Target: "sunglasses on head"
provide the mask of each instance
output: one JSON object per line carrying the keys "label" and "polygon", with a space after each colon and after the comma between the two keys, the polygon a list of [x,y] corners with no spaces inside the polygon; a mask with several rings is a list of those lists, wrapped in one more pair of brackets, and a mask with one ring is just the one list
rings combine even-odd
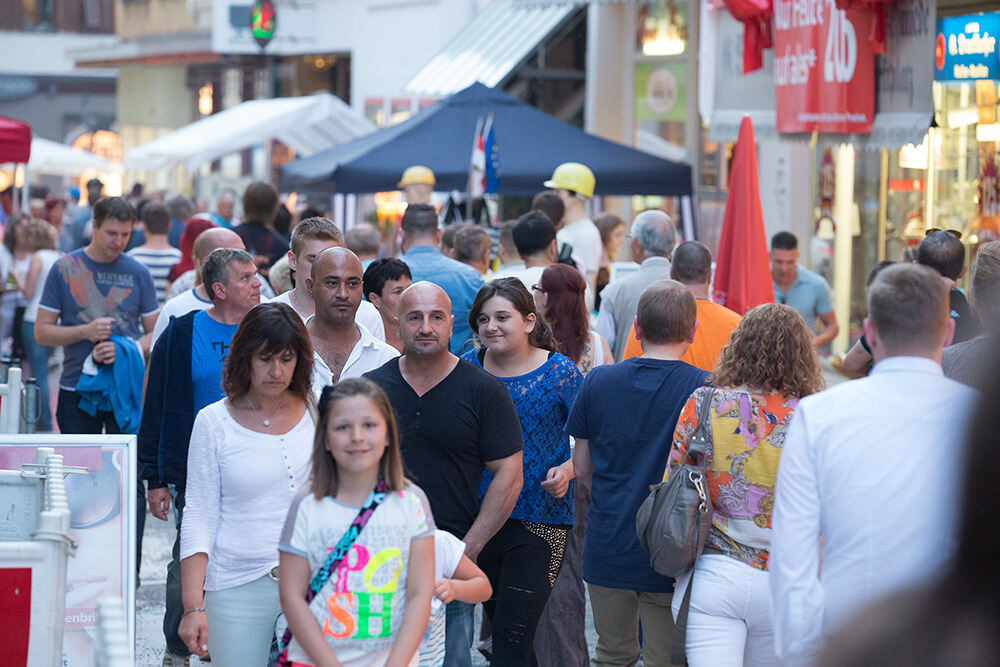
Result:
{"label": "sunglasses on head", "polygon": [[962,232],[957,230],[951,229],[930,228],[925,231],[925,236],[927,236],[934,232],[946,232],[951,234],[960,240],[962,237]]}

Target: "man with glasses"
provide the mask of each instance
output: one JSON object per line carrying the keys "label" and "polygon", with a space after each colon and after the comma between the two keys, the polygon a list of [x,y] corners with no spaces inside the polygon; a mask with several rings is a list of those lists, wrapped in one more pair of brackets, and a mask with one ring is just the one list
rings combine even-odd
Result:
{"label": "man with glasses", "polygon": [[839,332],[839,325],[831,302],[829,285],[821,276],[798,264],[799,255],[797,238],[789,232],[783,231],[772,236],[771,249],[771,263],[774,292],[776,302],[789,305],[799,312],[807,324],[814,332],[813,345],[820,348],[830,343]]}

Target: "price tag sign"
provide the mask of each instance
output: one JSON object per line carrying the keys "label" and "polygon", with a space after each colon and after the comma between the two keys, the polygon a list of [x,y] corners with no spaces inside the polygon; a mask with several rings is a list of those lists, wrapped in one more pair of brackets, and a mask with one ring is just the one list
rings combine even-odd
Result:
{"label": "price tag sign", "polygon": [[866,12],[844,11],[837,8],[833,0],[774,0],[774,65],[777,111],[777,130],[782,133],[819,132],[844,133],[871,133],[874,114],[875,93],[874,78],[874,56],[868,38],[871,27],[871,14]]}

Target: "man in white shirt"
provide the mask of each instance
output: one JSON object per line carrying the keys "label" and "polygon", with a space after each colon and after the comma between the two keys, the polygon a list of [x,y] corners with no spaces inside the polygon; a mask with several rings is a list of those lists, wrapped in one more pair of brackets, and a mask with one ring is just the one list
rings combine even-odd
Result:
{"label": "man in white shirt", "polygon": [[151,349],[170,322],[171,317],[179,317],[195,310],[205,310],[211,306],[211,301],[201,279],[202,269],[207,258],[215,249],[222,248],[245,250],[244,241],[232,230],[219,227],[207,229],[197,236],[192,248],[192,259],[196,278],[194,286],[167,300],[160,312],[153,330]]}
{"label": "man in white shirt", "polygon": [[305,320],[314,349],[314,362],[312,380],[314,392],[319,396],[324,386],[334,384],[342,379],[357,377],[382,365],[400,354],[396,349],[372,336],[365,325],[355,321],[355,316],[362,301],[362,263],[353,252],[341,247],[332,247],[318,253],[311,265],[311,273],[303,282],[314,303],[315,315]]}
{"label": "man in white shirt", "polygon": [[599,231],[585,211],[585,202],[594,196],[595,178],[593,172],[585,165],[570,162],[559,165],[553,173],[552,178],[544,183],[545,187],[552,188],[563,202],[565,209],[563,224],[557,236],[560,243],[570,244],[585,266],[579,266],[592,290],[596,289],[596,276],[599,266],[603,248]]}
{"label": "man in white shirt", "polygon": [[605,338],[612,349],[615,361],[622,359],[629,332],[635,317],[640,296],[651,283],[664,279],[670,279],[671,264],[669,260],[676,242],[676,233],[673,220],[661,210],[648,210],[640,213],[633,221],[630,231],[632,259],[641,265],[637,271],[626,277],[608,284],[601,292],[601,303],[595,330]]}
{"label": "man in white shirt", "polygon": [[[314,304],[305,284],[315,258],[327,248],[344,247],[344,235],[332,220],[321,217],[313,217],[301,221],[292,231],[290,247],[287,256],[289,267],[296,277],[294,288],[269,300],[290,305],[305,322],[314,314]],[[373,337],[381,341],[385,340],[384,327],[380,313],[372,304],[362,300],[357,310],[357,320],[366,327]]]}
{"label": "man in white shirt", "polygon": [[[922,584],[945,571],[955,546],[963,442],[970,409],[976,402],[975,391],[943,376],[940,364],[943,347],[951,341],[955,326],[949,315],[947,290],[934,270],[914,264],[898,264],[881,271],[870,287],[864,331],[876,363],[870,377],[842,384],[799,402],[785,439],[776,488],[769,567],[776,651],[789,664],[812,664],[825,638],[864,607],[888,593]],[[820,536],[826,541],[821,555]]]}

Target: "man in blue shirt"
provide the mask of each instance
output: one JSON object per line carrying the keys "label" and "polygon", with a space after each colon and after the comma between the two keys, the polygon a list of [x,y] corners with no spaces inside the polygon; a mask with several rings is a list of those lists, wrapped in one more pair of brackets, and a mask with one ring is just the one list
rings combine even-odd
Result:
{"label": "man in blue shirt", "polygon": [[635,527],[635,514],[649,492],[650,485],[660,482],[672,444],[677,419],[690,394],[707,380],[709,373],[679,360],[695,336],[697,304],[689,289],[674,280],[654,281],[640,296],[634,327],[644,355],[593,369],[584,381],[569,416],[565,431],[576,438],[573,461],[578,481],[592,488],[583,549],[583,578],[588,587],[598,639],[593,665],[634,665],[640,658],[638,631],[640,617],[645,630],[641,656],[645,665],[669,665],[673,622],[671,607],[673,580],[652,570],[649,553],[640,546]]}
{"label": "man in blue shirt", "polygon": [[404,234],[403,244],[404,254],[401,258],[411,270],[413,282],[427,281],[439,285],[450,298],[454,317],[453,331],[449,346],[451,353],[459,356],[473,346],[473,333],[468,324],[468,316],[477,293],[485,284],[482,277],[476,269],[443,255],[439,249],[441,233],[438,227],[438,217],[434,208],[427,204],[410,204],[402,217],[401,224]]}
{"label": "man in blue shirt", "polygon": [[798,264],[799,255],[797,238],[786,230],[773,235],[771,246],[771,263],[773,284],[776,302],[791,306],[802,316],[806,323],[814,332],[813,345],[818,348],[826,345],[834,339],[839,331],[839,325],[831,302],[829,286],[822,277]]}
{"label": "man in blue shirt", "polygon": [[147,482],[150,512],[157,518],[166,521],[172,499],[174,503],[177,533],[167,574],[164,632],[167,644],[164,665],[183,664],[189,652],[177,632],[183,612],[179,550],[180,531],[184,502],[188,445],[195,417],[202,408],[223,398],[222,371],[232,338],[245,314],[260,301],[260,283],[252,256],[242,249],[219,248],[210,253],[202,267],[203,285],[212,304],[207,310],[196,310],[172,319],[157,341],[151,357],[143,412],[138,441],[140,478]]}

